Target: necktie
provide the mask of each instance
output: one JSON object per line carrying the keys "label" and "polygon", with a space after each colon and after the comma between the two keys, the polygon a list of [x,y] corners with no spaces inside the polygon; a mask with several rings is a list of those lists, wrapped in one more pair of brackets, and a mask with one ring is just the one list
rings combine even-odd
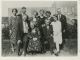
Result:
{"label": "necktie", "polygon": [[58,15],[58,19],[60,22],[60,15]]}

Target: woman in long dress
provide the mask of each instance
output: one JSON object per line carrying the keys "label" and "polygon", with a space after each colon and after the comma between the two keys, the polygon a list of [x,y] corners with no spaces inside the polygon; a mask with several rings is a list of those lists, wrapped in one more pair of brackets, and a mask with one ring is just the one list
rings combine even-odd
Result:
{"label": "woman in long dress", "polygon": [[44,15],[45,13],[43,9],[42,8],[39,12],[40,14],[38,22],[38,27],[40,31],[41,38],[40,39],[42,47],[41,50],[42,53],[45,53],[45,49],[44,45],[46,44],[44,44],[45,38],[44,40],[44,36],[43,32],[44,34],[43,29],[43,25],[44,27],[46,17]]}
{"label": "woman in long dress", "polygon": [[27,51],[30,52],[34,53],[39,52],[41,52],[41,47],[40,36],[40,32],[36,24],[37,24],[37,20],[36,17],[33,17],[33,20],[30,22],[31,30],[29,37],[30,39],[28,44],[28,48]]}
{"label": "woman in long dress", "polygon": [[60,50],[60,49],[59,45],[62,44],[62,32],[61,28],[62,30],[61,23],[58,19],[57,21],[57,19],[54,15],[54,20],[51,24],[53,27],[53,32],[54,36],[53,34],[54,42],[56,45],[56,52],[55,52],[57,56],[58,54]]}
{"label": "woman in long dress", "polygon": [[17,22],[18,18],[17,15],[16,15],[18,11],[16,10],[18,9],[12,9],[12,15],[9,20],[9,24],[10,28],[9,26],[10,30],[10,39],[11,47],[11,51],[14,52],[16,48],[17,36],[17,28],[18,20]]}

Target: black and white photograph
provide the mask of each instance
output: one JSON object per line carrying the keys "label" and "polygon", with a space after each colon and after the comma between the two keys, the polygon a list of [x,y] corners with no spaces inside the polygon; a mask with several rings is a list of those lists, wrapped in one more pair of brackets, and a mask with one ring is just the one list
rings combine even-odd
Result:
{"label": "black and white photograph", "polygon": [[1,56],[8,57],[15,56],[13,57],[20,56],[18,57],[25,56],[25,57],[32,56],[40,56],[45,57],[50,56],[54,57],[55,56],[78,56],[78,25],[77,5],[77,1],[2,1],[2,18],[1,23],[2,33],[1,38],[2,36],[1,43],[1,47],[2,53],[1,51]]}

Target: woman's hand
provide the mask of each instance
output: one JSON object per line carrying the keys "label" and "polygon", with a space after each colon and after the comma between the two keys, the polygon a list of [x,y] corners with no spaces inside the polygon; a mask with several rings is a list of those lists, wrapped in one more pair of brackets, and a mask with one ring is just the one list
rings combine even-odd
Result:
{"label": "woman's hand", "polygon": [[65,32],[65,30],[62,31]]}
{"label": "woman's hand", "polygon": [[36,39],[38,38],[33,38],[34,41],[38,40]]}
{"label": "woman's hand", "polygon": [[11,30],[9,30],[9,31],[11,35]]}
{"label": "woman's hand", "polygon": [[44,24],[41,26],[44,27],[46,25]]}
{"label": "woman's hand", "polygon": [[21,40],[18,40],[17,43],[18,44],[22,43]]}
{"label": "woman's hand", "polygon": [[51,34],[51,37],[53,37],[53,34]]}

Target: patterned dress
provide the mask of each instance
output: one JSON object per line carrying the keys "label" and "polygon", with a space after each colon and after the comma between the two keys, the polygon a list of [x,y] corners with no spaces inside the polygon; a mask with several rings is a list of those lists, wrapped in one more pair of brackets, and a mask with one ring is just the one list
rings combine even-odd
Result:
{"label": "patterned dress", "polygon": [[10,19],[9,23],[11,32],[10,35],[10,41],[12,44],[16,44],[17,38],[17,27],[18,23],[17,19],[18,21],[17,16],[15,17],[11,16]]}
{"label": "patterned dress", "polygon": [[31,33],[30,36],[31,34],[31,39],[29,41],[27,52],[28,50],[29,52],[32,51],[34,51],[38,52],[42,50],[41,49],[40,37],[38,28],[34,27],[36,28],[32,29]]}

